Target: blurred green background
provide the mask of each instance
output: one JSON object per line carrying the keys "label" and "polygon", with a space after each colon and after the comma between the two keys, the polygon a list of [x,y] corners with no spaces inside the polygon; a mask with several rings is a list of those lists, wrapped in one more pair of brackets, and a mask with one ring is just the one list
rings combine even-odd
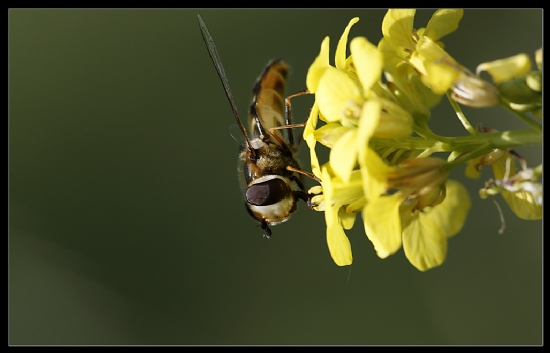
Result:
{"label": "blurred green background", "polygon": [[[253,83],[269,59],[283,57],[291,66],[288,93],[304,89],[306,72],[326,35],[331,37],[331,53],[350,18],[360,16],[349,37],[363,35],[376,44],[381,37],[383,10],[12,10],[8,11],[9,160],[9,344],[429,344],[542,344],[542,222],[518,220],[499,196],[508,227],[501,236],[497,210],[491,200],[478,200],[477,191],[491,175],[487,169],[480,180],[465,180],[462,167],[451,176],[466,183],[474,203],[463,231],[450,240],[445,264],[422,274],[407,262],[402,250],[385,260],[378,259],[359,221],[349,233],[355,261],[351,267],[337,268],[327,251],[323,213],[309,212],[303,203],[290,222],[274,227],[272,240],[263,239],[261,229],[245,212],[237,177],[237,146],[227,131],[234,119],[200,34],[196,14],[200,12],[215,40],[240,111],[245,117]],[[542,10],[466,10],[458,31],[444,38],[447,51],[472,71],[480,63],[524,52],[531,56],[542,44]],[[501,108],[479,110],[463,108],[470,121],[501,130],[527,127]],[[432,115],[433,130],[444,135],[466,135],[445,99]],[[295,121],[303,121],[313,101],[312,96],[293,99]],[[542,161],[542,147],[517,149],[533,167]],[[414,27],[424,27],[434,10],[418,11]],[[299,154],[305,169],[309,169],[307,149]]]}

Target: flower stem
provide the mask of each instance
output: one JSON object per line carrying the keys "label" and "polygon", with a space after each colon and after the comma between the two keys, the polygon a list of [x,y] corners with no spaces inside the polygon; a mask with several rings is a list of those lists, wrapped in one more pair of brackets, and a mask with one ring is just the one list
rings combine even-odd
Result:
{"label": "flower stem", "polygon": [[459,120],[467,131],[472,135],[476,135],[478,133],[475,129],[467,119],[463,113],[460,107],[456,101],[451,97],[451,91],[446,91],[446,95],[457,116]]}
{"label": "flower stem", "polygon": [[485,154],[492,149],[491,144],[487,143],[468,153],[465,155],[450,162],[447,162],[447,166],[449,170],[454,168],[472,159],[476,158]]}
{"label": "flower stem", "polygon": [[539,132],[542,132],[542,126],[527,116],[525,112],[521,112],[514,110],[509,106],[505,104],[501,105],[503,106],[509,111],[513,113],[521,120],[532,127],[534,129]]}
{"label": "flower stem", "polygon": [[486,145],[491,148],[505,149],[518,146],[538,145],[542,145],[542,136],[539,131],[529,130],[514,130],[508,131],[478,134],[474,135],[454,137],[444,137],[441,141],[437,141],[420,137],[408,137],[395,140],[371,138],[371,143],[379,148],[382,147],[390,147],[398,149],[421,150],[429,149],[432,153],[439,152],[467,152],[475,150]]}

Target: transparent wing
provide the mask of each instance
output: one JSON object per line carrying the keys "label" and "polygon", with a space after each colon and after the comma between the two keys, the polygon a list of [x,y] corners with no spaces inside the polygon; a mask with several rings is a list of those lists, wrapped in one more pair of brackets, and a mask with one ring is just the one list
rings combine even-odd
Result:
{"label": "transparent wing", "polygon": [[202,36],[208,50],[211,59],[215,67],[219,77],[222,83],[224,90],[229,102],[238,125],[242,133],[245,138],[251,152],[254,153],[251,143],[246,130],[243,125],[239,116],[237,108],[232,95],[228,80],[224,71],[223,66],[212,37],[209,32],[204,21],[200,15],[201,14],[197,14],[200,28]]}

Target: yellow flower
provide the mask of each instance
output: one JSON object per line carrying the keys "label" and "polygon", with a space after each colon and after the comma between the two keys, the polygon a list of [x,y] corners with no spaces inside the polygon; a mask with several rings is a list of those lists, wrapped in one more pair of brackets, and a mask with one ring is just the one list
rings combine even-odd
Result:
{"label": "yellow flower", "polygon": [[[321,113],[327,122],[340,122],[344,125],[357,125],[357,120],[360,116],[361,108],[367,99],[376,97],[370,88],[380,79],[382,71],[382,55],[374,46],[361,36],[353,39],[350,45],[354,67],[357,72],[357,81],[348,71],[330,66],[326,67],[314,62],[308,73],[316,78],[308,80],[317,84],[312,84]],[[342,40],[338,45],[341,46]],[[344,61],[340,59],[335,61]]]}
{"label": "yellow flower", "polygon": [[[306,79],[306,84],[309,92],[316,93],[319,82],[324,73],[327,68],[331,67],[329,63],[329,44],[330,40],[328,36],[324,38],[324,39],[321,45],[320,53],[310,67]],[[335,58],[336,68],[341,69],[345,69],[346,58],[345,58],[348,35],[352,26],[360,20],[356,17],[351,20],[350,21],[341,37],[336,50]]]}
{"label": "yellow flower", "polygon": [[[497,86],[474,75],[445,51],[441,38],[457,29],[463,10],[437,10],[424,28],[414,29],[415,10],[389,10],[384,19],[382,29],[384,37],[376,46],[364,37],[350,38],[348,55],[348,37],[352,27],[359,19],[355,18],[349,22],[338,42],[332,63],[328,36],[322,41],[320,52],[309,68],[306,83],[309,91],[316,95],[304,132],[304,138],[309,146],[313,174],[321,180],[321,185],[312,188],[314,209],[325,213],[327,247],[332,259],[339,266],[350,265],[353,260],[350,241],[345,230],[352,229],[360,212],[365,233],[380,258],[386,258],[402,248],[407,259],[421,272],[443,264],[446,256],[448,239],[462,229],[471,204],[467,191],[460,183],[447,179],[450,170],[467,162],[466,172],[469,177],[478,178],[482,167],[490,164],[496,177],[479,193],[483,197],[501,193],[514,212],[523,219],[538,219],[542,217],[542,184],[537,180],[542,174],[542,166],[530,169],[521,158],[522,170],[516,171],[513,162],[518,155],[507,149],[534,142],[540,124],[531,124],[537,131],[516,131],[483,135],[476,132],[456,103],[451,100],[452,107],[471,136],[449,137],[437,135],[428,125],[432,108],[445,93],[459,103],[473,107],[486,107],[500,103],[515,111],[521,105],[529,111],[542,114],[542,72],[531,70],[527,57],[519,56],[480,65],[477,72],[487,70]],[[315,151],[317,142],[330,149],[329,160],[321,162]],[[437,153],[449,153],[447,160],[433,157]],[[540,52],[536,62],[541,63]]]}
{"label": "yellow flower", "polygon": [[[411,64],[420,75],[421,81],[437,95],[443,94],[450,89],[454,90],[453,98],[462,104],[474,107],[485,107],[494,105],[498,103],[498,93],[492,85],[473,75],[443,49],[443,44],[437,41],[442,37],[456,30],[463,15],[463,10],[443,9],[435,12],[425,29],[414,30],[413,26],[415,10],[389,10],[384,19],[382,29],[385,39],[394,49],[395,56],[404,60]],[[384,52],[391,55],[387,59],[391,59],[392,50],[385,45]]]}
{"label": "yellow flower", "polygon": [[385,39],[392,45],[403,50],[409,54],[415,50],[416,45],[412,38],[415,35],[413,27],[414,22],[415,10],[389,9],[385,16],[382,23],[382,32]]}
{"label": "yellow flower", "polygon": [[435,94],[443,94],[452,87],[454,83],[464,75],[464,68],[460,65],[445,51],[429,37],[422,37],[418,42],[416,48],[409,61],[421,74],[422,81],[426,86],[430,87]]}
{"label": "yellow flower", "polygon": [[379,257],[384,258],[394,253],[403,245],[407,257],[412,264],[420,270],[424,271],[442,263],[445,257],[446,249],[446,239],[455,234],[462,228],[470,205],[469,197],[463,186],[457,182],[451,181],[445,182],[448,173],[444,166],[444,161],[436,158],[409,159],[395,167],[388,167],[385,171],[385,178],[376,178],[383,181],[386,190],[397,192],[381,194],[370,199],[363,209],[363,219],[366,233],[373,244]]}
{"label": "yellow flower", "polygon": [[[329,37],[325,37],[321,45],[320,53],[309,68],[306,78],[306,84],[309,92],[316,93],[321,79],[326,69],[331,67],[329,63]],[[310,114],[303,133],[304,139],[309,147],[312,170],[313,174],[320,178],[321,176],[320,164],[315,150],[316,142],[317,142],[315,132],[319,116],[326,121],[319,109],[318,101],[316,100]],[[348,33],[353,24],[359,21],[359,18],[353,18],[349,23],[344,32],[338,44],[335,61],[339,67],[345,60],[345,56]]]}
{"label": "yellow flower", "polygon": [[[350,77],[346,71],[331,67],[325,68],[317,86],[316,101],[319,106],[321,115],[327,121],[329,126],[316,134],[318,141],[331,145],[331,152],[330,163],[336,174],[347,181],[357,162],[357,152],[361,149],[367,148],[370,137],[387,138],[398,138],[409,136],[412,132],[412,118],[410,114],[396,104],[384,98],[378,98],[371,88],[380,78],[382,67],[382,56],[375,46],[362,37],[357,37],[350,42],[353,63],[357,74],[357,81]],[[364,137],[361,141],[357,140],[360,134]]]}
{"label": "yellow flower", "polygon": [[485,198],[500,193],[513,211],[519,218],[527,220],[533,220],[542,218],[542,184],[537,182],[539,173],[532,169],[523,166],[523,171],[517,172],[512,156],[507,150],[497,149],[493,149],[491,152],[469,161],[466,170],[466,175],[471,178],[479,178],[481,171],[481,167],[491,165],[495,180],[490,180],[485,188],[481,189],[479,193],[481,198]]}
{"label": "yellow flower", "polygon": [[[363,158],[358,162],[358,156],[364,157],[370,137],[393,138],[408,136],[412,133],[412,118],[408,112],[385,98],[380,98],[372,88],[379,83],[382,72],[382,54],[366,38],[360,37],[354,38],[350,44],[351,58],[345,57],[348,34],[353,24],[359,19],[355,18],[350,21],[338,43],[335,56],[336,67],[329,65],[329,37],[323,40],[320,53],[311,66],[306,79],[309,90],[315,93],[316,100],[305,128],[304,137],[310,149],[313,173],[322,179],[323,195],[316,198],[314,202],[320,202],[324,211],[327,224],[327,241],[332,258],[339,266],[351,264],[351,250],[343,229],[351,227],[357,213],[366,202],[363,183],[369,175],[355,168],[357,164],[363,166],[370,163]],[[331,148],[330,162],[321,167],[314,150],[317,141]],[[315,129],[319,118],[327,122],[325,126]]]}
{"label": "yellow flower", "polygon": [[494,184],[497,188],[485,188],[480,190],[480,195],[483,199],[490,195],[500,192],[511,209],[519,218],[527,220],[534,220],[542,218],[542,184],[535,181],[537,177],[534,169],[525,168],[521,171],[517,173],[512,156],[507,151],[503,157],[491,164],[495,178]]}
{"label": "yellow flower", "polygon": [[350,265],[352,261],[351,245],[345,233],[344,229],[352,229],[356,216],[356,209],[350,209],[356,205],[364,205],[365,201],[363,194],[362,179],[359,171],[354,171],[348,182],[344,182],[332,172],[330,165],[326,164],[322,168],[321,176],[322,180],[322,187],[317,186],[310,189],[308,193],[319,194],[312,199],[313,203],[317,204],[316,210],[325,212],[326,232],[327,245],[332,258],[337,265],[341,266]]}
{"label": "yellow flower", "polygon": [[316,177],[320,178],[321,176],[320,164],[315,149],[316,145],[315,128],[317,124],[319,112],[318,105],[315,101],[305,126],[303,135],[310,152],[310,157],[312,172]]}
{"label": "yellow flower", "polygon": [[339,266],[351,265],[352,260],[351,246],[349,240],[344,232],[341,219],[338,217],[339,211],[343,204],[337,200],[333,200],[334,190],[334,185],[332,181],[332,177],[329,172],[327,166],[322,169],[323,190],[323,194],[326,203],[325,208],[325,219],[327,227],[326,234],[327,242],[330,254],[336,264]]}
{"label": "yellow flower", "polygon": [[[320,53],[309,69],[306,80],[309,91],[315,93],[315,105],[320,111],[316,114],[311,114],[304,132],[304,136],[311,150],[315,147],[315,140],[331,147],[331,165],[336,174],[347,182],[357,160],[357,150],[368,146],[368,139],[372,136],[382,138],[399,138],[412,134],[412,118],[409,113],[394,103],[384,98],[379,98],[372,88],[379,83],[382,72],[382,54],[366,38],[360,37],[354,38],[350,44],[351,57],[346,60],[345,56],[349,30],[360,19],[354,18],[349,23],[339,41],[335,56],[336,67],[329,65],[329,37],[323,40]],[[317,116],[327,122],[326,126],[316,130]],[[362,145],[356,145],[359,132],[367,138],[361,141]],[[312,162],[317,169],[318,157],[312,153]],[[368,105],[370,109],[363,109]]]}
{"label": "yellow flower", "polygon": [[353,227],[356,212],[361,210],[366,234],[371,241],[379,257],[384,258],[394,253],[402,246],[409,261],[421,271],[440,265],[445,259],[448,238],[459,232],[465,221],[470,205],[470,199],[464,187],[457,182],[445,180],[448,174],[443,161],[435,158],[409,159],[394,167],[387,165],[370,147],[359,152],[361,169],[352,171],[347,182],[334,173],[329,164],[322,167],[323,195],[315,201],[322,200],[324,207],[327,226],[327,241],[330,253],[335,263],[341,266],[351,264],[352,259],[349,241],[344,230]]}
{"label": "yellow flower", "polygon": [[412,217],[409,225],[404,228],[402,237],[404,253],[408,260],[420,271],[424,271],[442,264],[446,256],[448,238],[460,232],[464,224],[471,202],[467,191],[462,184],[452,180],[449,180],[446,185],[446,197],[441,203],[434,207],[426,207],[420,212],[416,212]]}
{"label": "yellow flower", "polygon": [[[412,9],[389,9],[382,23],[382,31],[385,38],[393,45],[397,47],[401,47],[405,50],[410,52],[414,51],[416,46],[414,38],[417,36],[417,31],[413,29],[414,18],[416,10]],[[433,15],[425,29],[418,30],[425,36],[430,38],[435,41],[448,34],[453,32],[458,28],[458,24],[463,16],[463,10],[458,9],[439,9]]]}
{"label": "yellow flower", "polygon": [[491,75],[502,98],[503,103],[507,105],[514,110],[524,112],[531,111],[536,117],[542,117],[541,113],[542,109],[542,72],[538,71],[531,71],[531,62],[527,54],[519,54],[511,57],[490,62],[483,63],[479,65],[476,71],[479,75],[479,72],[486,71]]}
{"label": "yellow flower", "polygon": [[438,104],[442,95],[436,95],[422,83],[417,71],[409,64],[404,60],[403,51],[401,57],[396,50],[386,39],[382,38],[378,45],[378,50],[384,54],[384,73],[386,80],[386,88],[396,102],[406,110],[411,113],[415,121],[421,121],[426,122],[430,116],[430,112],[429,108]]}

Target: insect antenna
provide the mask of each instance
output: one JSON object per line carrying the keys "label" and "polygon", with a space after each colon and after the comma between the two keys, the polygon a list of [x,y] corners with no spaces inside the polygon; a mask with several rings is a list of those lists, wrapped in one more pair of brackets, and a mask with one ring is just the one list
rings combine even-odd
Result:
{"label": "insect antenna", "polygon": [[208,50],[209,54],[224,88],[225,93],[228,99],[234,115],[237,121],[239,127],[246,140],[252,158],[254,159],[256,154],[253,148],[247,132],[240,119],[237,108],[232,95],[227,77],[226,76],[223,66],[212,37],[209,32],[204,21],[201,16],[197,13],[200,28],[202,36]]}

